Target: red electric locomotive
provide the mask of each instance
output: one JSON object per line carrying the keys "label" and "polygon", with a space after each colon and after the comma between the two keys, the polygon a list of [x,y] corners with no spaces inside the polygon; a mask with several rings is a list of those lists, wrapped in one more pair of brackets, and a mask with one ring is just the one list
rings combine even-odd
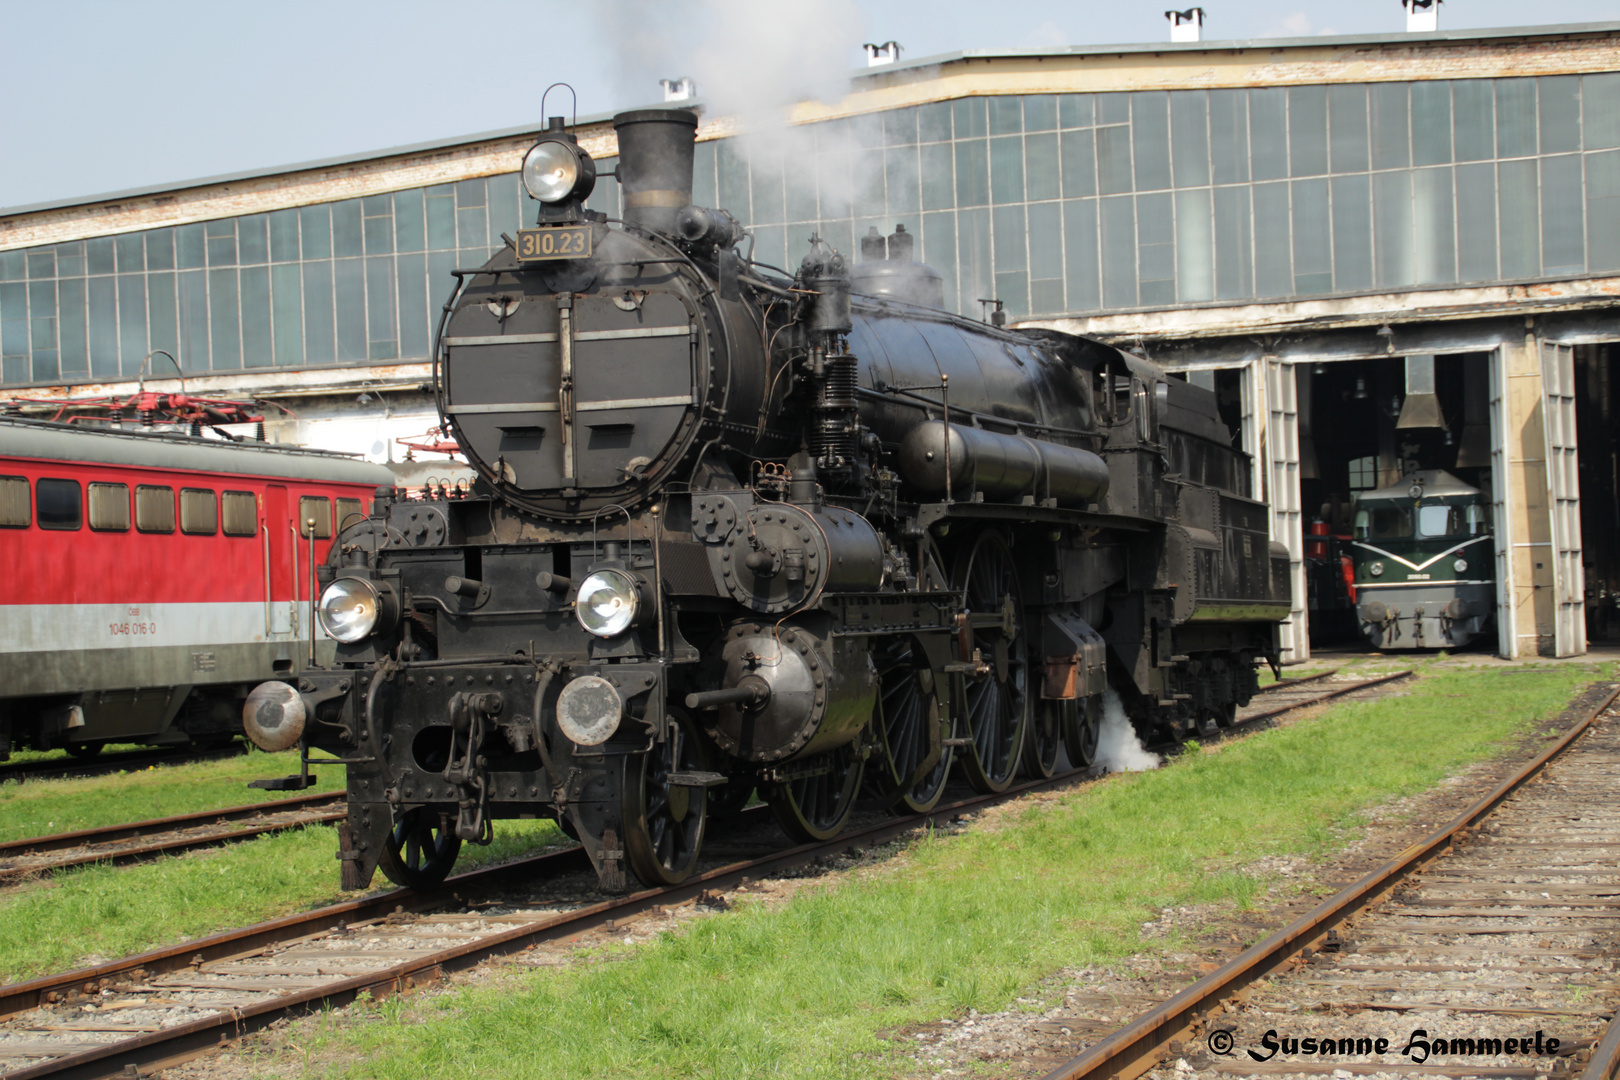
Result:
{"label": "red electric locomotive", "polygon": [[250,687],[267,678],[288,677],[334,646],[313,628],[309,608],[311,574],[346,521],[364,519],[377,486],[393,486],[393,475],[382,466],[324,452],[189,436],[82,428],[60,423],[0,417],[0,670],[0,761],[16,748],[64,748],[88,756],[109,742],[171,744],[227,742],[238,729],[242,701]]}

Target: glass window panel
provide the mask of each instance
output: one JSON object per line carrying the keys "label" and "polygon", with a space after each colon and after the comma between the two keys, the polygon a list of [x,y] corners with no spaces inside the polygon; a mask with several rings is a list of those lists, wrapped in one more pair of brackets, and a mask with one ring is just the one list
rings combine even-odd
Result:
{"label": "glass window panel", "polygon": [[1064,310],[1064,292],[1062,279],[1030,279],[1030,312],[1032,316],[1051,315],[1061,314]]}
{"label": "glass window panel", "polygon": [[305,262],[301,269],[303,293],[303,310],[305,363],[312,365],[331,364],[335,359],[334,292],[332,262]]}
{"label": "glass window panel", "polygon": [[[359,200],[350,199],[330,204],[332,248],[333,255],[341,257],[360,255],[363,247],[364,219]],[[480,225],[480,239],[483,233]]]}
{"label": "glass window panel", "polygon": [[16,528],[29,526],[32,521],[32,507],[29,483],[27,477],[11,476],[0,477],[0,527]]}
{"label": "glass window panel", "polygon": [[1537,151],[1536,80],[1532,78],[1495,79],[1496,151],[1499,157],[1507,158],[1534,155]]}
{"label": "glass window panel", "polygon": [[922,205],[925,210],[953,209],[956,204],[954,181],[953,150],[949,143],[924,144],[919,151],[921,178],[921,193]]}
{"label": "glass window panel", "polygon": [[972,315],[980,309],[976,299],[994,296],[995,282],[991,268],[990,229],[990,213],[987,208],[958,211],[959,287],[962,313]]}
{"label": "glass window panel", "polygon": [[1620,72],[1582,75],[1581,93],[1584,106],[1584,118],[1583,133],[1585,150],[1620,147]]}
{"label": "glass window panel", "polygon": [[270,276],[268,267],[258,266],[242,269],[239,279],[244,367],[267,367],[273,363],[273,348],[270,299]]}
{"label": "glass window panel", "polygon": [[31,345],[36,350],[42,348],[55,349],[57,345],[56,334],[56,284],[53,280],[29,284],[29,317],[31,325]]}
{"label": "glass window panel", "polygon": [[[110,237],[97,237],[87,241],[86,246],[88,274],[109,274],[115,272],[114,240]],[[203,225],[184,226],[180,231],[183,235],[189,230],[195,233],[197,245],[197,265],[201,265],[201,250]]]}
{"label": "glass window panel", "polygon": [[35,507],[37,523],[40,529],[72,531],[82,528],[82,492],[77,480],[42,478],[35,484]]}
{"label": "glass window panel", "polygon": [[135,506],[136,527],[140,532],[161,533],[170,533],[174,532],[175,514],[174,493],[172,487],[155,485],[138,485],[136,489]]}
{"label": "glass window panel", "polygon": [[882,216],[884,211],[884,180],[883,151],[879,149],[858,150],[854,165],[855,190],[854,195],[854,212],[857,216],[868,215]]}
{"label": "glass window panel", "polygon": [[288,367],[303,365],[304,336],[301,295],[301,270],[297,265],[282,264],[271,267],[272,327],[274,342],[274,361],[277,366]]}
{"label": "glass window panel", "polygon": [[[836,251],[843,253],[855,252],[852,223],[847,218],[831,221],[823,220],[816,227],[823,240]],[[801,226],[797,230],[792,240],[801,252],[807,251],[809,231]]]}
{"label": "glass window panel", "polygon": [[1254,266],[1256,294],[1263,297],[1285,297],[1293,294],[1294,284],[1291,256],[1291,236],[1289,202],[1289,185],[1285,182],[1256,184],[1253,189],[1253,201],[1256,214],[1254,233]]}
{"label": "glass window panel", "polygon": [[145,269],[143,236],[139,233],[125,233],[114,238],[118,273],[137,273]]}
{"label": "glass window panel", "polygon": [[[179,358],[186,371],[207,372],[210,366],[207,283],[205,271],[190,271],[177,274],[180,333],[181,337]],[[94,344],[94,322],[92,316],[92,347]]]}
{"label": "glass window panel", "polygon": [[1104,194],[1126,193],[1132,190],[1131,129],[1127,126],[1117,125],[1096,128],[1099,189]]}
{"label": "glass window panel", "polygon": [[1097,200],[1093,198],[1066,201],[1063,205],[1065,248],[1065,295],[1067,308],[1071,311],[1091,311],[1101,308],[1101,282],[1099,263]]}
{"label": "glass window panel", "polygon": [[1449,81],[1427,81],[1412,84],[1411,92],[1413,164],[1418,166],[1443,164],[1452,161],[1452,146],[1451,85]]}
{"label": "glass window panel", "polygon": [[1175,281],[1174,216],[1172,195],[1167,192],[1137,196],[1136,214],[1138,232],[1139,304],[1172,304],[1175,300]]}
{"label": "glass window panel", "polygon": [[[585,205],[612,218],[622,218],[619,202],[620,196],[620,186],[617,180],[603,174],[617,168],[617,158],[605,158],[597,163],[598,175],[592,192]],[[526,191],[521,190],[521,180],[517,184],[519,191],[515,197],[517,207],[514,227],[529,227],[529,219],[538,217],[537,213],[531,212],[531,208],[537,209],[537,203],[528,197]],[[712,166],[710,180],[712,185]]]}
{"label": "glass window panel", "polygon": [[917,110],[918,138],[923,142],[947,141],[951,138],[950,104],[946,102],[938,102],[920,106]]}
{"label": "glass window panel", "polygon": [[[699,206],[712,207],[716,205],[716,188],[715,163],[716,143],[711,141],[697,143],[694,154],[694,203]],[[616,167],[617,159],[612,159]]]}
{"label": "glass window panel", "polygon": [[180,494],[180,525],[182,533],[193,535],[215,535],[218,527],[217,494],[211,489],[182,488]]}
{"label": "glass window panel", "polygon": [[255,536],[259,533],[257,519],[257,498],[254,492],[241,492],[225,491],[222,496],[222,504],[223,532],[229,536]]}
{"label": "glass window panel", "polygon": [[1246,91],[1240,90],[1215,90],[1209,92],[1212,163],[1212,181],[1217,184],[1248,182],[1250,177],[1249,138]]}
{"label": "glass window panel", "polygon": [[[456,280],[451,272],[458,266],[453,252],[431,253],[428,258],[427,292],[430,306],[430,318],[436,320],[438,307],[453,293]],[[306,321],[308,318],[308,302],[306,293]]]}
{"label": "glass window panel", "polygon": [[[1620,270],[1620,151],[1589,154],[1586,163],[1587,213],[1589,268],[1592,272]],[[62,284],[64,321],[67,316],[66,283]]]}
{"label": "glass window panel", "polygon": [[1580,156],[1569,155],[1542,159],[1541,164],[1541,203],[1543,242],[1543,274],[1580,273],[1585,271],[1585,229],[1582,187],[1582,165]]}
{"label": "glass window panel", "polygon": [[366,280],[368,359],[374,361],[397,359],[399,355],[397,314],[394,278],[394,259],[386,257],[375,257],[365,260]]}
{"label": "glass window panel", "polygon": [[1130,123],[1130,95],[1126,93],[1108,93],[1095,95],[1096,123],[1100,125]]}
{"label": "glass window panel", "polygon": [[1215,295],[1214,272],[1214,229],[1211,193],[1208,188],[1177,191],[1175,198],[1175,248],[1176,254],[1177,300],[1183,302],[1211,300]]}
{"label": "glass window panel", "polygon": [[1142,191],[1157,190],[1170,187],[1168,93],[1161,91],[1132,93],[1132,135],[1136,190]]}
{"label": "glass window panel", "polygon": [[[792,222],[813,222],[819,218],[815,177],[810,168],[796,167],[787,171],[784,176],[785,220]],[[908,151],[912,157],[912,169],[916,168],[915,160],[916,150],[912,149]],[[891,151],[897,156],[901,151]]]}
{"label": "glass window panel", "polygon": [[237,219],[237,231],[239,254],[239,261],[245,265],[261,264],[269,260],[269,251],[267,221],[262,214]]}
{"label": "glass window panel", "polygon": [[1580,150],[1580,75],[1542,77],[1537,79],[1539,106],[1540,151],[1543,155]]}
{"label": "glass window panel", "polygon": [[1028,275],[1026,271],[996,273],[994,297],[1002,301],[1003,309],[1009,319],[1016,320],[1028,317],[1029,311],[1029,286]]}
{"label": "glass window panel", "polygon": [[1369,87],[1372,116],[1371,137],[1373,169],[1405,168],[1411,164],[1410,139],[1410,104],[1408,83],[1379,83]]}
{"label": "glass window panel", "polygon": [[487,250],[488,215],[485,206],[458,207],[456,213],[458,246],[469,250],[472,254],[474,261],[481,263]]}
{"label": "glass window panel", "polygon": [[1494,164],[1484,163],[1458,166],[1455,171],[1457,219],[1460,226],[1457,233],[1459,269],[1459,280],[1466,282],[1486,282],[1497,278],[1497,242],[1496,215],[1497,209],[1496,170]]}
{"label": "glass window panel", "polygon": [[1334,177],[1331,184],[1334,278],[1334,286],[1337,291],[1352,291],[1370,288],[1373,282],[1371,201],[1369,176],[1364,175]]}
{"label": "glass window panel", "polygon": [[402,255],[397,261],[400,328],[400,357],[414,359],[428,357],[430,349],[429,306],[426,285],[426,259],[420,255]]}
{"label": "glass window panel", "polygon": [[885,151],[885,174],[888,210],[892,214],[915,213],[920,207],[918,151],[915,147],[909,146]]}
{"label": "glass window panel", "polygon": [[[523,202],[527,200],[527,193],[522,189],[519,173],[506,173],[487,178],[489,206],[489,232],[487,242],[492,250],[505,245],[502,234],[512,235],[522,224]],[[599,177],[596,186],[610,203],[616,199],[616,182],[608,178]],[[599,165],[601,171],[613,166]],[[615,209],[609,216],[619,217]],[[393,216],[397,222],[397,209]]]}
{"label": "glass window panel", "polygon": [[[957,294],[956,271],[957,263],[955,214],[950,212],[926,213],[922,216],[921,260],[933,266],[941,275],[945,308],[955,311],[961,310]],[[925,108],[923,119],[925,130],[927,113]]]}
{"label": "glass window panel", "polygon": [[324,497],[312,496],[301,496],[299,500],[298,521],[299,536],[305,538],[310,538],[312,532],[315,539],[326,539],[332,536],[332,509],[330,500]]}
{"label": "glass window panel", "polygon": [[23,250],[0,252],[0,281],[10,281],[21,280],[26,277],[26,254]]}
{"label": "glass window panel", "polygon": [[130,526],[130,494],[128,486],[122,483],[90,483],[89,488],[89,523],[92,530],[113,531],[127,531]]}
{"label": "glass window panel", "polygon": [[1057,99],[1055,95],[1031,95],[1023,98],[1024,128],[1028,132],[1054,130],[1057,126]]}
{"label": "glass window panel", "polygon": [[995,138],[990,139],[990,165],[992,201],[1003,204],[1025,200],[1023,144],[1021,136]]}
{"label": "glass window panel", "polygon": [[981,137],[987,134],[986,103],[983,98],[963,98],[952,103],[952,109],[955,139],[975,137]]}
{"label": "glass window panel", "polygon": [[[57,273],[61,276],[83,276],[86,272],[85,244],[81,241],[56,245]],[[168,268],[172,266],[172,238],[168,229],[155,234],[148,234],[148,241],[149,250],[154,236],[160,236],[169,242],[168,254],[170,262],[167,266],[160,266],[155,263],[148,263],[154,268]]]}
{"label": "glass window panel", "polygon": [[984,205],[989,202],[988,161],[988,147],[985,139],[958,140],[955,145],[955,176],[958,206]]}
{"label": "glass window panel", "polygon": [[119,347],[122,373],[132,376],[138,372],[148,352],[146,285],[144,275],[119,275],[117,282],[119,313]]}
{"label": "glass window panel", "polygon": [[[286,262],[295,261],[299,258],[298,219],[298,210],[289,208],[272,212],[266,216],[269,234],[269,249],[271,261]],[[148,256],[150,260],[150,241],[148,247]]]}
{"label": "glass window panel", "polygon": [[357,523],[364,516],[361,500],[352,498],[337,498],[335,501],[336,527],[340,534],[343,529]]}
{"label": "glass window panel", "polygon": [[204,225],[207,249],[207,262],[210,267],[233,266],[237,261],[237,240],[234,220],[208,222]]}
{"label": "glass window panel", "polygon": [[365,301],[365,269],[359,259],[340,259],[333,262],[337,342],[337,361],[341,363],[364,362],[368,356],[366,327],[367,311]]}
{"label": "glass window panel", "polygon": [[884,132],[884,142],[886,146],[902,146],[914,144],[918,141],[917,109],[913,108],[903,108],[888,111],[883,114],[882,120]]}
{"label": "glass window panel", "polygon": [[302,258],[306,260],[330,258],[332,251],[331,209],[328,204],[300,208],[299,213]]}
{"label": "glass window panel", "polygon": [[1250,196],[1250,189],[1246,186],[1216,187],[1213,192],[1215,263],[1215,295],[1217,299],[1247,298],[1254,295],[1252,243],[1253,237]]}
{"label": "glass window panel", "polygon": [[[777,223],[785,220],[785,202],[781,161],[778,155],[756,151],[757,155],[750,162],[750,192],[753,214],[751,221],[755,223]],[[881,195],[881,184],[883,155],[881,151],[873,151],[870,159],[874,173],[879,179],[878,191]]]}
{"label": "glass window panel", "polygon": [[[153,350],[163,349],[169,352],[182,366],[186,362],[180,348],[175,274],[163,272],[147,274],[147,292],[149,328],[149,347]],[[153,363],[169,367],[168,363],[160,358]]]}
{"label": "glass window panel", "polygon": [[1541,276],[1539,203],[1537,180],[1537,163],[1533,159],[1501,162],[1498,168],[1498,220],[1500,232],[1500,261],[1502,278],[1511,279]]}
{"label": "glass window panel", "polygon": [[1453,101],[1455,137],[1455,156],[1457,161],[1476,161],[1492,159],[1495,155],[1495,93],[1493,84],[1488,80],[1464,80],[1453,83]]}
{"label": "glass window panel", "polygon": [[729,210],[739,221],[750,222],[753,218],[749,197],[748,166],[735,139],[727,139],[717,145],[717,162],[720,206]]}
{"label": "glass window panel", "polygon": [[1205,185],[1210,182],[1208,97],[1206,91],[1179,91],[1170,94],[1171,136],[1174,182],[1177,187],[1188,187]]}
{"label": "glass window panel", "polygon": [[1325,86],[1304,86],[1288,88],[1288,116],[1290,167],[1291,175],[1300,177],[1322,175],[1328,171],[1327,136],[1327,95]]}
{"label": "glass window panel", "polygon": [[486,193],[485,182],[481,177],[454,182],[453,187],[458,210],[486,206]]}
{"label": "glass window panel", "polygon": [[364,249],[367,254],[387,254],[393,252],[393,218],[391,197],[385,194],[364,197],[361,201],[363,220],[363,239]]}
{"label": "glass window panel", "polygon": [[1018,134],[1022,132],[1022,98],[1015,96],[996,96],[988,99],[989,121],[989,134],[994,135]]}
{"label": "glass window panel", "polygon": [[1100,207],[1103,308],[1137,307],[1137,243],[1135,213],[1136,200],[1128,195],[1101,199]]}
{"label": "glass window panel", "polygon": [[992,218],[994,243],[993,247],[995,268],[998,273],[1027,269],[1027,230],[1024,206],[1001,206],[994,209]]}
{"label": "glass window panel", "polygon": [[455,227],[455,213],[453,189],[445,186],[428,190],[425,197],[428,248],[435,251],[452,249],[456,246]]}
{"label": "glass window panel", "polygon": [[1414,280],[1412,252],[1412,178],[1409,172],[1378,173],[1373,179],[1375,275],[1378,286],[1399,286],[1411,284]]}
{"label": "glass window panel", "polygon": [[1094,99],[1089,95],[1065,94],[1059,96],[1059,116],[1062,128],[1088,127],[1095,123]]}
{"label": "glass window panel", "polygon": [[1295,181],[1291,187],[1292,210],[1294,278],[1296,292],[1302,294],[1318,294],[1332,291],[1332,255],[1329,186],[1325,179]]}
{"label": "glass window panel", "polygon": [[[59,360],[64,377],[89,374],[88,342],[86,335],[86,282],[82,279],[67,279],[59,282]],[[177,352],[178,356],[184,364],[184,357]]]}
{"label": "glass window panel", "polygon": [[824,220],[852,217],[854,188],[851,177],[853,157],[847,125],[842,123],[819,125],[816,135],[817,158],[813,163],[816,179],[820,218]]}
{"label": "glass window panel", "polygon": [[237,369],[241,367],[241,349],[237,273],[233,270],[210,270],[208,277],[209,301],[208,309],[211,370]]}
{"label": "glass window panel", "polygon": [[1248,102],[1252,172],[1255,180],[1276,179],[1287,176],[1288,160],[1286,112],[1286,90],[1278,87],[1248,90]]}
{"label": "glass window panel", "polygon": [[1369,118],[1366,86],[1333,86],[1328,89],[1330,142],[1330,169],[1335,173],[1367,171],[1369,164]]}
{"label": "glass window panel", "polygon": [[881,116],[873,113],[851,119],[849,126],[852,145],[857,149],[880,149],[883,144]]}
{"label": "glass window panel", "polygon": [[1055,202],[1031,204],[1028,208],[1028,224],[1029,268],[1032,279],[1061,279],[1063,272],[1063,255],[1061,205]]}
{"label": "glass window panel", "polygon": [[1024,143],[1025,167],[1025,183],[1028,197],[1031,201],[1058,198],[1062,193],[1058,140],[1056,133],[1026,135]]}
{"label": "glass window panel", "polygon": [[1453,194],[1452,172],[1450,168],[1416,170],[1413,175],[1414,260],[1417,282],[1427,284],[1456,281],[1455,248],[1455,212]]}
{"label": "glass window panel", "polygon": [[1089,129],[1062,132],[1061,147],[1063,193],[1065,197],[1091,196],[1097,193],[1095,141],[1095,133]]}
{"label": "glass window panel", "polygon": [[50,349],[40,349],[36,347],[32,354],[31,371],[31,379],[36,382],[56,382],[60,377],[57,358],[57,352],[54,348]]}
{"label": "glass window panel", "polygon": [[33,280],[50,279],[56,277],[56,263],[54,249],[35,250],[27,252],[28,268],[28,277]]}

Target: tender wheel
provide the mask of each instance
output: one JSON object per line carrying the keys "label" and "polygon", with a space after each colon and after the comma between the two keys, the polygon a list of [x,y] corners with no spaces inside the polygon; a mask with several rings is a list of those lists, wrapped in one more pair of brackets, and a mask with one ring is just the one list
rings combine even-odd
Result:
{"label": "tender wheel", "polygon": [[686,716],[676,715],[670,737],[655,745],[645,754],[629,759],[624,790],[624,842],[628,865],[640,881],[652,887],[675,885],[686,879],[696,867],[707,821],[708,796],[704,789],[670,783],[671,773],[707,771],[703,745]]}
{"label": "tender wheel", "polygon": [[1096,762],[1099,741],[1101,708],[1099,698],[1063,702],[1063,737],[1071,765],[1076,768],[1088,767]]}
{"label": "tender wheel", "polygon": [[1012,554],[998,534],[986,532],[957,563],[954,578],[959,587],[965,587],[969,620],[999,616],[993,624],[970,625],[971,646],[991,668],[988,675],[977,678],[960,676],[966,731],[970,744],[963,758],[966,775],[974,789],[984,794],[1005,790],[1015,777],[1029,721],[1027,642],[1023,633],[1023,612]]}
{"label": "tender wheel", "polygon": [[1060,749],[1063,741],[1063,723],[1065,706],[1072,706],[1073,702],[1043,700],[1036,703],[1024,744],[1021,767],[1025,776],[1035,779],[1049,778],[1055,773]]}
{"label": "tender wheel", "polygon": [[85,760],[96,756],[104,749],[105,743],[69,743],[65,748],[70,755],[78,759]]}
{"label": "tender wheel", "polygon": [[446,878],[455,862],[462,842],[454,833],[454,822],[451,817],[426,808],[418,807],[406,811],[397,821],[381,854],[379,865],[386,877],[398,885],[420,890],[436,887]]}
{"label": "tender wheel", "polygon": [[853,810],[863,777],[865,764],[854,744],[789,765],[789,769],[802,768],[808,775],[771,785],[766,792],[766,798],[784,832],[793,840],[806,843],[829,839],[843,830]]}
{"label": "tender wheel", "polygon": [[873,652],[879,680],[879,691],[873,726],[882,743],[882,755],[871,776],[873,788],[900,812],[921,813],[932,809],[941,799],[950,767],[953,748],[941,746],[939,757],[923,772],[929,751],[930,729],[939,727],[940,717],[937,693],[933,692],[933,674],[922,650],[909,636],[884,640]]}

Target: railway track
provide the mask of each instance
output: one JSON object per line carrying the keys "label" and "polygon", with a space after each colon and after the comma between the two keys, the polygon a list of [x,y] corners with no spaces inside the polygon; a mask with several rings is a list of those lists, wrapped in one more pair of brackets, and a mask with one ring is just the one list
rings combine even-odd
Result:
{"label": "railway track", "polygon": [[93,863],[125,864],[190,850],[232,843],[279,830],[342,820],[346,815],[343,793],[317,793],[234,807],[0,843],[0,885],[77,866]]}
{"label": "railway track", "polygon": [[[1585,1058],[1587,1080],[1609,1080],[1620,1071],[1620,1022],[1605,1027],[1620,1006],[1620,981],[1613,959],[1620,923],[1620,718],[1609,712],[1620,687],[1588,694],[1563,737],[1452,820],[1385,864],[1189,986],[1104,1036],[1043,1080],[1221,1077],[1427,1075],[1535,1078],[1568,1073]],[[1335,1049],[1324,1053],[1320,1040],[1332,1037]]]}
{"label": "railway track", "polygon": [[38,761],[18,762],[0,765],[0,783],[96,776],[157,766],[226,759],[247,754],[247,743],[235,739],[229,746],[204,749],[190,747],[149,749],[109,754],[104,753],[91,758],[64,757]]}
{"label": "railway track", "polygon": [[[677,887],[604,900],[590,897],[593,880],[583,853],[573,847],[455,876],[433,891],[399,889],[80,970],[0,988],[0,1076],[13,1080],[37,1077],[88,1078],[123,1075],[130,1066],[142,1074],[187,1060],[290,1015],[347,1004],[363,993],[382,996],[424,985],[485,960],[598,929],[621,930],[635,920],[712,900],[716,893],[837,857],[836,853],[880,844],[922,827],[942,827],[1027,793],[1059,788],[1098,774],[1096,770],[1080,770],[1016,785],[1003,794],[957,799],[926,814],[887,818],[821,843],[758,854],[765,846],[717,829],[705,851],[732,858]],[[566,880],[571,876],[579,882],[575,899],[535,904],[528,895],[534,882]],[[1357,683],[1311,700],[1367,689],[1384,679]],[[1267,716],[1310,703],[1293,702]],[[742,816],[760,821],[769,814],[751,812]]]}

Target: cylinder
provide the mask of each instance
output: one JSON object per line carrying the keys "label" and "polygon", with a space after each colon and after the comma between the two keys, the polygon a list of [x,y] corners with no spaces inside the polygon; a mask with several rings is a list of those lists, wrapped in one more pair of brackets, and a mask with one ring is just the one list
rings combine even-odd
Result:
{"label": "cylinder", "polygon": [[[1101,502],[1109,488],[1109,473],[1106,463],[1093,452],[1017,435],[1006,435],[951,423],[948,442],[951,487],[954,497],[963,498],[976,491],[991,500],[1004,500],[1026,495],[1039,499],[1053,498],[1060,506]],[[947,438],[945,422],[936,420],[920,424],[904,438],[900,450],[900,473],[907,482],[927,493],[943,493],[946,489]]]}
{"label": "cylinder", "polygon": [[692,203],[695,138],[697,115],[687,110],[647,109],[617,114],[613,121],[619,144],[618,178],[623,188],[624,219],[666,234],[677,234],[679,212]]}

